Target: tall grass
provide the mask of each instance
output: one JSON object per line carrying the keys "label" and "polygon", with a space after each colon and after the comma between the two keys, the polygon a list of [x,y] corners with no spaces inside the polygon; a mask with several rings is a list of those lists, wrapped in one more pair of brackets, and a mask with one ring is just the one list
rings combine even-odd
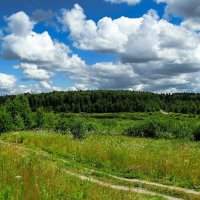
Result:
{"label": "tall grass", "polygon": [[151,199],[153,198],[148,196],[135,194],[127,191],[119,191],[94,184],[88,181],[84,181],[79,179],[75,177],[70,176],[64,173],[62,169],[57,167],[54,162],[46,159],[40,155],[40,156],[22,149],[17,148],[17,146],[5,145],[1,144],[0,149],[0,199],[5,200],[66,200],[80,200],[84,199],[89,200],[102,200],[106,199],[110,200],[119,199],[119,200],[126,199]]}
{"label": "tall grass", "polygon": [[30,147],[34,148],[36,147],[83,164],[94,168],[101,169],[110,173],[114,173],[125,177],[138,178],[161,182],[167,184],[171,184],[184,187],[196,189],[200,189],[200,144],[198,143],[179,140],[159,140],[135,138],[130,138],[123,136],[97,135],[92,135],[84,140],[75,140],[69,135],[53,134],[42,132],[39,133],[35,132],[24,132],[19,134],[5,135],[0,137],[8,141],[22,143]]}

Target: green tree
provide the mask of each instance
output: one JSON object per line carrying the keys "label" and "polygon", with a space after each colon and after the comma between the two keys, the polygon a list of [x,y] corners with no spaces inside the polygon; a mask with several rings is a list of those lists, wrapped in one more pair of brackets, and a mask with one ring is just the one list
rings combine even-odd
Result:
{"label": "green tree", "polygon": [[37,109],[36,112],[36,116],[35,114],[36,120],[36,127],[41,128],[43,125],[44,121],[44,117],[45,115],[43,107],[41,107]]}
{"label": "green tree", "polygon": [[13,125],[13,120],[9,112],[8,111],[7,113],[5,109],[0,109],[0,133],[2,133],[12,130],[14,126]]}
{"label": "green tree", "polygon": [[16,115],[14,121],[15,130],[22,130],[26,127],[25,126],[23,119],[20,115]]}

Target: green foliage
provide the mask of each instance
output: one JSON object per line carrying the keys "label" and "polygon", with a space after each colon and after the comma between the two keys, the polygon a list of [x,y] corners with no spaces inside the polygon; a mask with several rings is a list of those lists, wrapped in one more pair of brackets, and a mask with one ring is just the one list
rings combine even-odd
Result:
{"label": "green foliage", "polygon": [[14,126],[13,124],[13,120],[10,114],[11,113],[6,112],[5,109],[1,109],[0,112],[0,133],[2,133],[12,130]]}
{"label": "green foliage", "polygon": [[134,125],[125,130],[124,133],[125,135],[134,137],[138,137],[155,138],[158,134],[156,133],[160,132],[163,127],[162,127],[160,122],[156,121],[150,121],[144,124]]}
{"label": "green foliage", "polygon": [[56,123],[55,130],[57,131],[66,132],[70,131],[69,125],[67,120],[65,119],[67,118],[60,117],[58,120],[57,125]]}
{"label": "green foliage", "polygon": [[194,140],[196,141],[200,141],[200,126],[198,126],[194,131]]}
{"label": "green foliage", "polygon": [[142,125],[134,125],[130,127],[125,130],[123,134],[128,136],[137,137],[144,137],[144,129]]}
{"label": "green foliage", "polygon": [[45,113],[43,116],[42,128],[44,129],[51,130],[56,130],[57,124],[58,126],[59,116],[56,114],[51,112],[49,113]]}
{"label": "green foliage", "polygon": [[20,115],[16,115],[14,121],[15,130],[23,130],[25,127],[24,121],[22,117]]}
{"label": "green foliage", "polygon": [[30,128],[31,124],[31,120],[30,117],[31,113],[31,109],[30,107],[28,98],[24,95],[17,95],[19,96],[15,96],[15,98],[13,100],[9,99],[5,102],[5,108],[11,115],[14,120],[15,116],[19,116],[23,119],[25,127],[28,128]]}
{"label": "green foliage", "polygon": [[41,107],[37,109],[36,112],[35,119],[36,117],[36,125],[39,129],[40,128],[43,126],[45,113],[44,114],[44,109]]}
{"label": "green foliage", "polygon": [[179,139],[194,140],[194,130],[195,126],[190,124],[189,122],[181,121],[169,120],[169,119],[164,121],[160,120],[150,120],[144,123],[133,125],[126,129],[125,130],[123,134],[128,136],[137,137],[154,138],[173,139]]}
{"label": "green foliage", "polygon": [[[168,112],[172,112],[188,114],[192,114],[191,117],[195,117],[196,115],[200,114],[200,94],[190,93],[168,94],[155,94],[147,92],[118,91],[106,91],[101,90],[97,91],[80,91],[76,92],[72,91],[64,92],[56,92],[37,94],[27,94],[12,96],[0,97],[0,105],[6,105],[9,109],[10,113],[14,111],[13,115],[21,113],[24,119],[24,114],[27,115],[31,110],[35,112],[38,108],[43,107],[46,112],[63,112],[63,113],[67,112],[80,113],[80,112],[87,113],[101,113],[132,112],[153,112],[158,111],[162,109]],[[27,120],[29,119],[25,119],[25,124],[27,127]]]}
{"label": "green foliage", "polygon": [[70,130],[72,134],[75,139],[82,139],[86,137],[87,131],[87,130],[82,120],[80,119],[73,119],[75,120],[71,120],[69,124]]}
{"label": "green foliage", "polygon": [[[79,92],[56,92],[41,94],[28,94],[4,97],[0,97],[0,101],[4,110],[11,118],[12,123],[6,127],[1,129],[5,131],[10,130],[19,130],[37,128],[50,130],[61,131],[64,133],[72,132],[72,124],[76,119],[72,120],[71,118],[81,118],[81,122],[87,131],[91,132],[117,134],[124,132],[126,135],[138,137],[163,138],[178,138],[190,140],[194,140],[197,136],[194,136],[195,125],[199,119],[200,99],[198,94],[175,94],[171,95],[167,94],[158,94],[124,91],[81,91]],[[188,115],[167,113],[169,111],[187,113],[193,113]],[[167,112],[153,112],[155,111],[159,111],[163,109]],[[65,112],[75,112],[75,114]]]}

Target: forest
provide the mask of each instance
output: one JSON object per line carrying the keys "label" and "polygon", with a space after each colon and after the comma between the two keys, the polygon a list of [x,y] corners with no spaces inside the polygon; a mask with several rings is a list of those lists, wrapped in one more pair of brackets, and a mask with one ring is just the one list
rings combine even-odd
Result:
{"label": "forest", "polygon": [[171,112],[187,114],[200,114],[200,94],[190,93],[159,94],[144,92],[122,91],[98,91],[80,91],[56,92],[36,94],[30,94],[28,93],[15,96],[0,96],[0,105],[5,107],[14,106],[12,109],[20,102],[26,103],[26,106],[30,107],[31,111],[36,111],[37,109],[42,107],[46,111],[52,111],[58,113],[65,112],[78,113],[82,112],[91,113],[123,112],[152,112],[161,110],[165,110],[167,112]]}
{"label": "forest", "polygon": [[[57,131],[65,133],[69,132],[78,138],[84,137],[88,132],[111,133],[124,134],[128,136],[138,137],[153,138],[179,139],[200,140],[200,128],[199,124],[200,104],[200,94],[157,94],[141,92],[121,91],[81,91],[73,92],[57,92],[37,94],[24,94],[9,96],[2,96],[0,99],[1,104],[0,111],[0,133],[12,131],[37,129]],[[162,112],[167,113],[171,113],[170,116],[164,116]]]}

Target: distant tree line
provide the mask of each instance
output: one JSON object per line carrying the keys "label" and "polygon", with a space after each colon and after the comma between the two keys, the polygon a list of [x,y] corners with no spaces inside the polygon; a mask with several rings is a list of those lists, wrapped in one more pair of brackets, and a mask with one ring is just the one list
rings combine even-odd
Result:
{"label": "distant tree line", "polygon": [[[36,94],[24,94],[0,97],[0,133],[15,130],[44,129],[65,132],[70,132],[77,138],[83,138],[86,132],[94,130],[93,124],[84,124],[81,118],[67,118],[65,113],[96,113],[119,112],[152,112],[161,110],[165,110],[167,112],[173,112],[197,115],[195,114],[200,114],[200,94],[190,94],[186,93],[178,94],[158,94],[143,92],[119,91],[83,91],[75,92],[69,91],[71,92],[56,92]],[[140,127],[130,127],[125,134],[131,136],[149,137],[184,138],[200,140],[200,127],[196,128],[188,126],[181,124],[178,127],[177,124],[160,123],[154,122]],[[166,136],[167,132],[171,133]]]}
{"label": "distant tree line", "polygon": [[[15,109],[23,110],[23,114],[22,117],[25,117],[26,113],[24,112],[34,112],[39,108],[43,108],[47,112],[65,113],[67,112],[78,113],[82,112],[93,113],[122,112],[151,112],[158,111],[162,109],[168,112],[173,112],[187,114],[200,114],[200,94],[190,93],[162,94],[157,94],[145,92],[121,91],[106,91],[100,90],[98,91],[80,91],[56,92],[36,94],[23,94],[15,96],[4,96],[0,97],[0,105],[4,107],[11,111],[13,106],[15,111]],[[22,103],[20,103],[18,99],[21,99]],[[26,119],[26,123],[28,123],[28,119]],[[26,108],[24,106],[26,102]]]}

